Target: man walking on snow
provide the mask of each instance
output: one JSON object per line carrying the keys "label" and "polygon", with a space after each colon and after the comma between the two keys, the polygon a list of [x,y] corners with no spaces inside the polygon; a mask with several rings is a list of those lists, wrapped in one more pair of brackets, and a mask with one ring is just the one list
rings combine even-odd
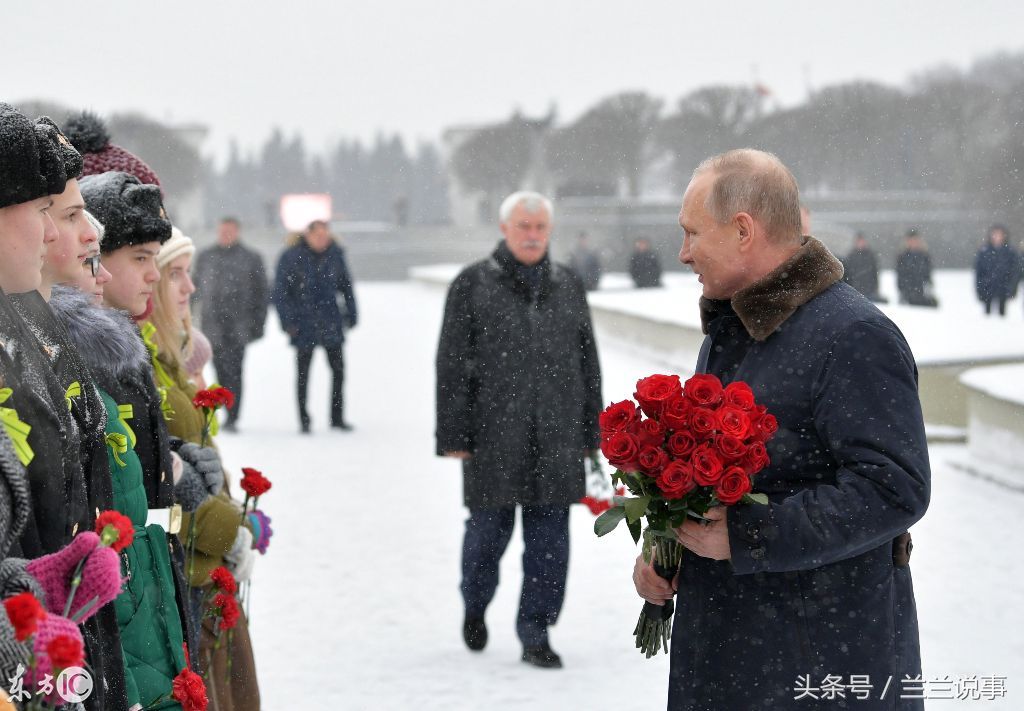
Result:
{"label": "man walking on snow", "polygon": [[464,639],[470,650],[481,651],[488,642],[484,614],[497,588],[499,563],[511,537],[517,506],[521,507],[525,550],[517,633],[523,646],[522,661],[544,669],[562,667],[561,659],[550,647],[547,628],[556,622],[563,603],[568,566],[568,506],[584,495],[584,453],[598,446],[598,415],[601,408],[600,372],[584,286],[573,270],[549,260],[548,245],[552,216],[551,201],[538,193],[520,192],[507,197],[500,209],[500,227],[504,237],[490,257],[463,269],[449,289],[437,358],[437,454],[463,460],[464,502],[469,510],[463,546],[461,591],[465,602]]}

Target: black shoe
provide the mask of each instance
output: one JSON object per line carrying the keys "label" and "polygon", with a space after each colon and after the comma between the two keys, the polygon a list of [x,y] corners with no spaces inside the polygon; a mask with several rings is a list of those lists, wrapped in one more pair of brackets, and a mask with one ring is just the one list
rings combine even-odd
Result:
{"label": "black shoe", "polygon": [[227,421],[222,425],[221,430],[225,432],[232,433],[237,433],[238,431],[237,425],[235,421]]}
{"label": "black shoe", "polygon": [[539,668],[548,669],[555,669],[562,668],[562,661],[558,654],[553,651],[546,642],[542,646],[534,648],[524,648],[522,656],[522,661]]}
{"label": "black shoe", "polygon": [[488,640],[488,633],[484,619],[480,618],[466,618],[463,625],[463,638],[468,648],[473,651],[480,651],[484,649]]}
{"label": "black shoe", "polygon": [[300,425],[300,432],[303,434],[310,434],[310,422],[302,422]]}
{"label": "black shoe", "polygon": [[338,429],[346,432],[350,432],[354,430],[354,427],[350,424],[346,422],[339,423],[332,423],[331,428]]}

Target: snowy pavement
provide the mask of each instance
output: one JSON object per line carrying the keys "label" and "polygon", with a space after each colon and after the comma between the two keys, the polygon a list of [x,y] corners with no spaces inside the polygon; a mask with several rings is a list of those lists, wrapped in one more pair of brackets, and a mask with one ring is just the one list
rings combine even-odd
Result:
{"label": "snowy pavement", "polygon": [[[290,711],[301,708],[495,710],[515,709],[661,709],[665,706],[668,666],[665,657],[646,660],[632,648],[631,632],[641,605],[629,580],[636,550],[625,530],[599,540],[592,533],[593,518],[583,507],[573,507],[570,575],[564,612],[550,639],[567,664],[562,671],[541,671],[522,665],[513,623],[519,594],[521,542],[514,538],[502,566],[502,584],[487,616],[491,642],[482,654],[469,653],[462,644],[459,562],[463,514],[459,464],[433,456],[434,362],[444,291],[409,282],[359,284],[360,322],[346,346],[348,417],[357,430],[348,434],[328,429],[329,370],[321,350],[314,358],[310,395],[313,435],[301,436],[294,406],[294,356],[272,313],[266,338],[249,350],[240,435],[222,434],[217,440],[232,471],[253,465],[272,479],[275,488],[260,501],[273,520],[275,534],[268,554],[257,563],[253,587],[251,622],[265,711]],[[1022,495],[970,477],[946,463],[964,448],[950,445],[933,447],[933,502],[927,516],[915,528],[913,566],[921,626],[925,678],[1005,675],[1008,697],[998,701],[931,701],[928,708],[1024,709],[1024,573],[1019,572]],[[601,351],[606,402],[630,395],[636,379],[664,368],[633,354],[605,346]]]}

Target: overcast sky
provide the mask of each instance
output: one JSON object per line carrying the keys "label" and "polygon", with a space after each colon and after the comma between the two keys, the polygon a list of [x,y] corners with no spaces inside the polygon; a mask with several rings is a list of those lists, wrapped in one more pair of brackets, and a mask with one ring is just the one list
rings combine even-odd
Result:
{"label": "overcast sky", "polygon": [[158,4],[127,0],[87,2],[12,0],[0,3],[3,59],[0,63],[0,98],[11,101],[46,98],[103,112],[138,109],[158,119],[207,123],[211,131],[205,152],[222,156],[230,136],[247,148],[259,145],[275,124],[290,133],[300,130],[314,150],[346,137],[372,138],[377,131],[399,132],[408,140],[437,139],[446,126],[502,120],[515,108],[541,116],[554,102],[563,121],[571,120],[598,99],[621,90],[645,90],[672,103],[689,90],[706,84],[761,81],[785,104],[797,103],[813,87],[861,77],[899,85],[916,73],[942,63],[965,69],[973,59],[999,50],[1024,51],[1024,4],[1016,0],[859,0],[855,2],[808,0],[693,2],[686,0],[634,0],[628,3],[587,0],[396,0],[259,2],[255,0],[179,0]]}

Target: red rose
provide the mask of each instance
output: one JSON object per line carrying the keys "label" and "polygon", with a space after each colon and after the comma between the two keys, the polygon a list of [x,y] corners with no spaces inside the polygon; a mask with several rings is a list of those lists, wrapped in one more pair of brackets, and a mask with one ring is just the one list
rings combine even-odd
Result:
{"label": "red rose", "polygon": [[208,701],[205,684],[201,676],[188,669],[183,669],[174,679],[172,685],[172,695],[182,706],[183,711],[207,711]]}
{"label": "red rose", "polygon": [[723,434],[732,435],[739,438],[744,439],[750,434],[751,428],[750,420],[745,412],[735,407],[729,406],[724,406],[716,411],[717,427]]}
{"label": "red rose", "polygon": [[682,386],[678,375],[663,375],[655,374],[642,379],[637,382],[634,397],[643,411],[650,417],[658,417],[667,401],[678,395],[682,392]]}
{"label": "red rose", "polygon": [[778,430],[777,418],[767,412],[767,408],[763,406],[758,406],[755,411],[756,419],[753,419],[752,430],[752,434],[761,441],[765,442],[771,438]]}
{"label": "red rose", "polygon": [[234,596],[224,593],[219,593],[214,597],[212,605],[217,610],[221,618],[220,629],[225,630],[233,628],[238,622],[240,615],[240,610],[237,602]]}
{"label": "red rose", "polygon": [[752,389],[745,383],[741,381],[734,381],[725,387],[723,393],[723,399],[726,404],[744,411],[749,411],[755,406],[755,398]]}
{"label": "red rose", "polygon": [[254,498],[258,497],[270,490],[272,486],[271,482],[258,470],[246,467],[242,469],[243,475],[240,485],[243,490],[250,496]]}
{"label": "red rose", "polygon": [[134,538],[134,528],[130,519],[117,511],[107,510],[100,514],[95,523],[95,532],[100,536],[101,544],[110,546],[114,551],[119,553],[130,545]]}
{"label": "red rose", "polygon": [[215,587],[227,594],[234,594],[237,590],[237,582],[231,573],[223,566],[219,566],[209,573]]}
{"label": "red rose", "polygon": [[661,447],[649,445],[642,448],[639,455],[638,460],[639,467],[644,474],[655,478],[669,462],[669,456]]}
{"label": "red rose", "polygon": [[726,505],[735,504],[747,493],[751,490],[750,478],[743,468],[733,465],[725,470],[715,487],[715,494],[719,501]]}
{"label": "red rose", "polygon": [[611,508],[611,500],[599,499],[588,495],[581,498],[580,502],[587,506],[593,515],[597,516]]}
{"label": "red rose", "polygon": [[667,401],[664,405],[661,415],[661,421],[664,426],[672,430],[686,430],[690,428],[689,419],[692,408],[690,401],[680,395]]}
{"label": "red rose", "polygon": [[688,379],[684,386],[684,395],[695,404],[702,406],[716,405],[722,400],[723,388],[719,379],[711,374],[697,374]]}
{"label": "red rose", "polygon": [[618,432],[601,442],[601,451],[612,465],[623,471],[634,471],[638,468],[636,462],[639,451],[639,441],[635,435],[624,432]]}
{"label": "red rose", "polygon": [[599,424],[602,435],[614,432],[629,431],[639,422],[641,416],[634,402],[630,400],[625,400],[608,406],[599,416]]}
{"label": "red rose", "polygon": [[713,448],[712,444],[706,442],[697,446],[692,452],[690,461],[696,483],[703,486],[714,486],[721,477],[723,469],[723,464],[720,457]]}
{"label": "red rose", "polygon": [[685,458],[689,456],[696,445],[696,441],[691,434],[685,431],[678,431],[672,433],[669,437],[666,445],[669,453],[674,457],[679,458]]}
{"label": "red rose", "polygon": [[16,641],[24,641],[36,632],[40,621],[45,618],[46,612],[39,600],[30,592],[23,592],[6,599],[3,603],[7,614],[15,633]]}
{"label": "red rose", "polygon": [[734,461],[740,459],[746,455],[749,449],[742,439],[736,436],[727,434],[721,434],[714,440],[718,451],[726,461]]}
{"label": "red rose", "polygon": [[666,432],[665,427],[656,420],[652,419],[647,419],[640,422],[635,432],[639,440],[642,447],[646,445],[660,446],[664,443]]}
{"label": "red rose", "polygon": [[690,413],[690,428],[696,438],[710,437],[718,425],[716,416],[714,411],[703,407],[694,407]]}
{"label": "red rose", "polygon": [[760,442],[755,442],[750,444],[741,462],[741,464],[749,475],[753,475],[760,471],[770,464],[770,460],[765,445]]}
{"label": "red rose", "polygon": [[694,473],[690,466],[679,460],[673,460],[663,469],[657,480],[657,485],[667,499],[678,499],[682,498],[695,488]]}
{"label": "red rose", "polygon": [[69,668],[82,666],[84,659],[84,653],[82,641],[74,637],[62,634],[55,637],[46,645],[46,652],[55,670],[61,670]]}

